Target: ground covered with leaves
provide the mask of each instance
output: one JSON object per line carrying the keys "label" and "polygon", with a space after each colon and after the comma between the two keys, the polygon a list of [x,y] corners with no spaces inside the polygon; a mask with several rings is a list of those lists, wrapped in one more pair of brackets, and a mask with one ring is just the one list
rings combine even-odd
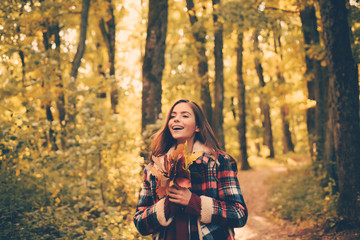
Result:
{"label": "ground covered with leaves", "polygon": [[248,171],[239,171],[239,178],[241,187],[249,212],[249,218],[245,227],[235,230],[237,240],[284,239],[309,239],[313,240],[340,239],[351,240],[360,238],[360,228],[356,229],[348,229],[339,227],[336,223],[336,213],[335,209],[336,199],[336,195],[331,193],[330,188],[321,188],[319,182],[319,178],[314,176],[310,168],[294,162],[290,162],[290,164],[278,164],[269,162],[264,165]]}

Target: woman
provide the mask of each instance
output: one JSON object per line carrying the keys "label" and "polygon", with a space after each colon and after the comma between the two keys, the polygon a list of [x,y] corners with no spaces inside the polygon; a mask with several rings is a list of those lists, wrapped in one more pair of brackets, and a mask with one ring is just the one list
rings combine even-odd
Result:
{"label": "woman", "polygon": [[191,188],[180,187],[176,184],[169,188],[168,196],[159,199],[157,192],[157,180],[148,168],[144,168],[144,180],[134,218],[135,225],[142,235],[153,234],[153,239],[179,239],[183,240],[214,239],[225,240],[234,238],[233,228],[245,226],[247,218],[247,209],[238,183],[236,163],[230,156],[222,151],[214,134],[200,107],[195,102],[183,99],[175,102],[169,112],[163,126],[154,136],[152,147],[152,156],[159,157],[173,153],[177,146],[185,143],[190,153],[196,153],[200,156],[189,167],[191,178]]}

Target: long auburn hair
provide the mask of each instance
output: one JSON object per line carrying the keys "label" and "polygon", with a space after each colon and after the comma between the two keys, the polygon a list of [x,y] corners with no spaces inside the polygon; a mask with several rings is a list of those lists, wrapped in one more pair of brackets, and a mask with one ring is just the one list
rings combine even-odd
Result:
{"label": "long auburn hair", "polygon": [[176,145],[176,140],[172,136],[169,129],[168,124],[172,112],[175,106],[180,103],[188,103],[194,112],[196,123],[200,131],[195,133],[194,142],[198,141],[214,151],[214,153],[218,152],[222,152],[221,148],[210,125],[207,120],[204,113],[201,108],[198,104],[190,100],[184,99],[179,99],[173,104],[168,113],[162,127],[152,136],[153,139],[151,149],[152,147],[152,154],[150,155],[158,156],[166,154],[172,146]]}

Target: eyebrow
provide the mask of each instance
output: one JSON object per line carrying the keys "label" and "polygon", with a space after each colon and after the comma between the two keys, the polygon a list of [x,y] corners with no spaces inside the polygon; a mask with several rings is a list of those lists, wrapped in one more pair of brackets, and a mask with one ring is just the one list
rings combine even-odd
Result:
{"label": "eyebrow", "polygon": [[[192,115],[190,112],[186,111],[179,112],[182,114],[186,113]],[[172,111],[171,114],[176,114],[178,112]]]}

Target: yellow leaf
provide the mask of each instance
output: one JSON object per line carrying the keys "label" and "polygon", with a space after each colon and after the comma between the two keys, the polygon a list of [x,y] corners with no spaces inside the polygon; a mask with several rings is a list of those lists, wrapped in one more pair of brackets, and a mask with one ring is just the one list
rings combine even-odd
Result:
{"label": "yellow leaf", "polygon": [[195,153],[190,155],[186,160],[186,162],[187,166],[191,165],[193,161],[194,161],[198,158],[204,153],[202,152],[197,152]]}
{"label": "yellow leaf", "polygon": [[158,178],[162,175],[160,171],[159,171],[153,166],[149,164],[147,165],[145,165],[149,170],[151,174],[155,176],[157,178]]}

